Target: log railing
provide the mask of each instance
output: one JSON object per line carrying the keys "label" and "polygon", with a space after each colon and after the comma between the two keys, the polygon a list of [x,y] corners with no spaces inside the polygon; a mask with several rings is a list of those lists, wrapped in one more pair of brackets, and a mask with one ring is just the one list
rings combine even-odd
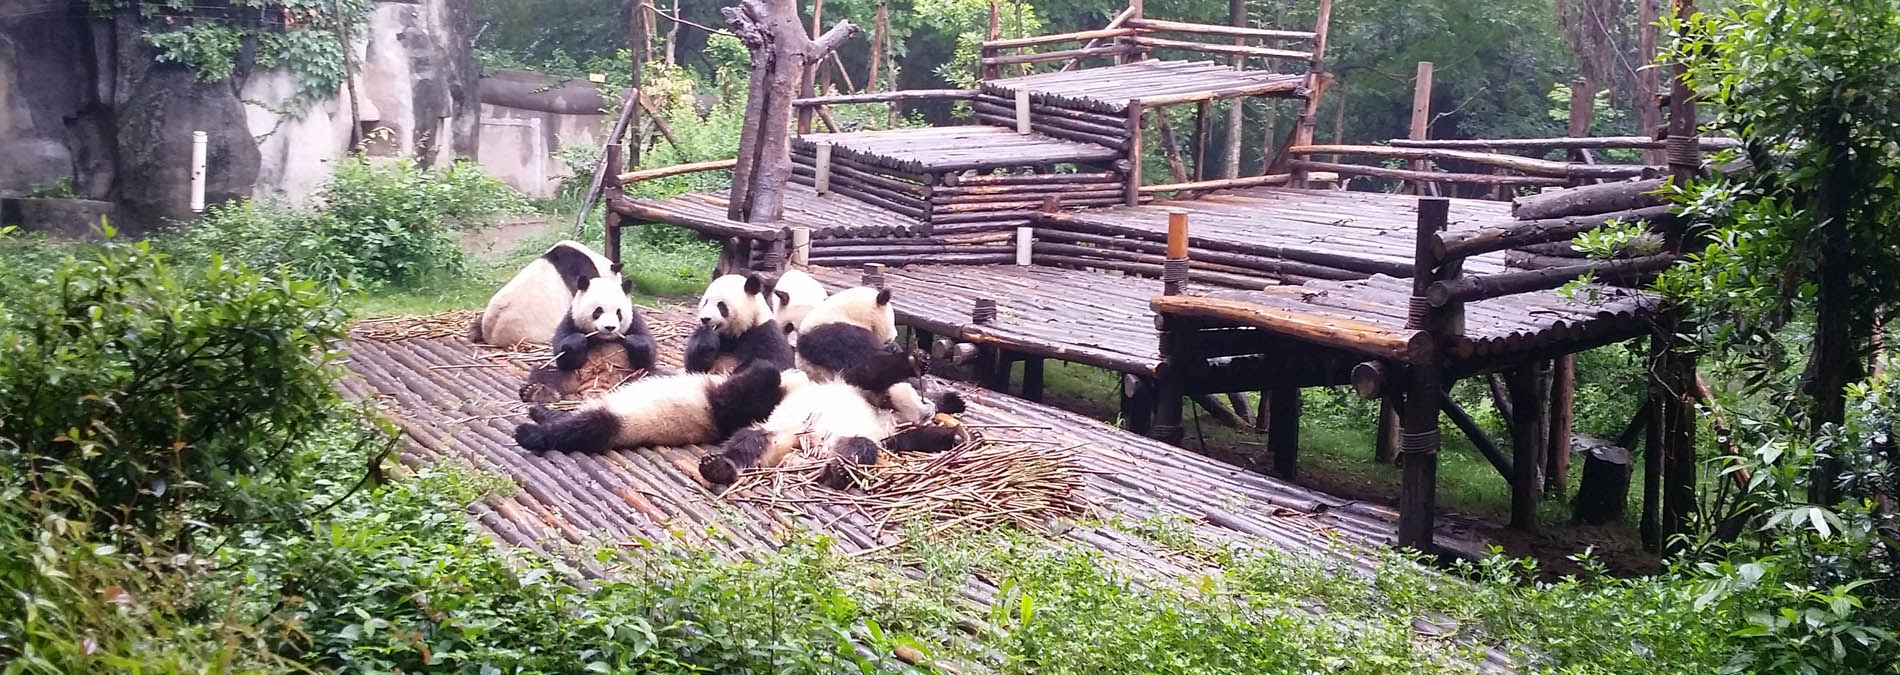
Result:
{"label": "log railing", "polygon": [[[1002,66],[1060,61],[1068,62],[1060,70],[1068,70],[1090,57],[1127,57],[1158,49],[1177,50],[1219,55],[1262,58],[1268,60],[1270,67],[1276,60],[1293,60],[1317,65],[1317,51],[1289,49],[1286,45],[1294,43],[1317,45],[1320,36],[1317,32],[1250,28],[1141,18],[1131,9],[1121,13],[1103,29],[1028,37],[983,41],[980,48],[980,63],[985,79],[1001,78]],[[1079,46],[1055,51],[1014,53],[1007,52],[1071,43],[1084,43]],[[1186,39],[1156,37],[1161,34],[1176,35]],[[1259,45],[1249,45],[1247,41],[1258,41]],[[1203,41],[1220,38],[1223,42]]]}

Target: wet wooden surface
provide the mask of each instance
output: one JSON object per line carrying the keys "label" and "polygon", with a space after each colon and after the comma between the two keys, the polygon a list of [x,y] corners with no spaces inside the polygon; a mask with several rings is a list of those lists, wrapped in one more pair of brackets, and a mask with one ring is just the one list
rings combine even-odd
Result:
{"label": "wet wooden surface", "polygon": [[1125,112],[1129,100],[1190,93],[1207,92],[1217,97],[1241,95],[1295,95],[1304,79],[1304,75],[1238,70],[1222,62],[1194,61],[1145,60],[1125,64],[1061,72],[1045,73],[987,81],[979,85],[982,92],[1012,100],[1018,90],[1029,90],[1032,102],[1042,102],[1111,114]]}
{"label": "wet wooden surface", "polygon": [[1112,161],[1125,155],[1122,151],[1104,146],[1053,138],[1039,134],[1018,134],[1015,130],[998,126],[971,125],[927,128],[906,128],[876,131],[806,134],[793,140],[794,151],[809,154],[818,144],[831,144],[834,157],[842,156],[896,170],[921,173],[1031,166],[1040,164]]}

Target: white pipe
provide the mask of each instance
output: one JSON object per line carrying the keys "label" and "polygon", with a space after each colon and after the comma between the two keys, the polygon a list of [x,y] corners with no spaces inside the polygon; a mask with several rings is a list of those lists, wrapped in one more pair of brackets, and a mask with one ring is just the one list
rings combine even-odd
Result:
{"label": "white pipe", "polygon": [[1017,228],[1016,237],[1016,264],[1024,266],[1032,264],[1033,238],[1034,227],[1024,226]]}
{"label": "white pipe", "polygon": [[811,230],[806,227],[791,227],[791,234],[792,249],[791,261],[795,266],[803,267],[807,265],[809,261]]}
{"label": "white pipe", "polygon": [[192,137],[191,178],[190,209],[195,213],[202,213],[205,208],[205,189],[208,136],[205,131],[194,131]]}

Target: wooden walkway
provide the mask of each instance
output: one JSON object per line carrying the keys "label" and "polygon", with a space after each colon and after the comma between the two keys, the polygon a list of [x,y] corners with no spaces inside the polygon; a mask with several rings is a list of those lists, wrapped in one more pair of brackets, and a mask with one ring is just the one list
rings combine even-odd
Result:
{"label": "wooden walkway", "polygon": [[1144,60],[1125,64],[985,81],[980,86],[981,92],[1013,101],[1017,90],[1028,90],[1032,102],[1052,104],[1110,114],[1124,114],[1131,100],[1137,100],[1147,106],[1209,99],[1248,96],[1303,96],[1301,89],[1306,76],[1238,70],[1224,63],[1209,61]]}

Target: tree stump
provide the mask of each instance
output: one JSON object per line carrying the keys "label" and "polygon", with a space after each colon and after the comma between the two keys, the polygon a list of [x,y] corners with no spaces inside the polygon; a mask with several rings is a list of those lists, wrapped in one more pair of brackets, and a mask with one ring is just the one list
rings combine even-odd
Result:
{"label": "tree stump", "polygon": [[1614,522],[1622,518],[1625,511],[1633,468],[1631,454],[1627,449],[1601,441],[1594,441],[1582,448],[1584,463],[1579,487],[1573,502],[1573,523],[1594,525]]}

